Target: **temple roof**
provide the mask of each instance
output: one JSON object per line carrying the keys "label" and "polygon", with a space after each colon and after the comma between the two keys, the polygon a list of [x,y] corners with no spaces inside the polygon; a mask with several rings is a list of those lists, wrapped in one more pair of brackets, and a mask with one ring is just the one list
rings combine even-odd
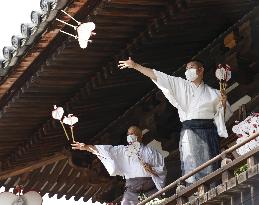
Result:
{"label": "temple roof", "polygon": [[[177,136],[180,126],[176,111],[168,103],[150,80],[131,70],[119,70],[117,66],[119,60],[126,59],[130,56],[140,64],[179,76],[183,75],[183,65],[190,59],[195,57],[203,60],[206,65],[206,80],[211,86],[218,87],[213,70],[216,63],[229,63],[237,69],[230,84],[239,83],[229,94],[229,100],[232,104],[247,94],[255,100],[259,89],[256,85],[258,68],[257,55],[258,41],[255,37],[258,31],[254,29],[258,22],[256,17],[258,1],[242,0],[225,1],[199,0],[192,1],[182,0],[173,1],[167,0],[136,0],[132,1],[114,0],[101,1],[97,0],[64,0],[60,1],[41,1],[41,13],[32,12],[32,24],[22,24],[21,38],[13,37],[12,48],[4,48],[4,59],[1,63],[0,72],[0,158],[2,159],[0,169],[0,186],[4,185],[7,189],[21,183],[27,191],[32,189],[51,196],[57,193],[59,198],[65,195],[67,199],[75,195],[75,201],[83,197],[86,202],[90,197],[99,201],[113,201],[122,194],[123,179],[109,177],[104,169],[94,156],[79,152],[71,152],[64,136],[63,130],[59,123],[51,118],[52,105],[59,105],[65,108],[66,113],[73,113],[79,117],[79,122],[75,129],[76,140],[91,144],[125,144],[126,128],[132,124],[138,124],[144,128],[148,128],[157,139],[166,143],[165,148],[171,152],[172,160],[178,162],[174,154],[177,149]],[[81,22],[93,21],[96,25],[96,35],[86,49],[81,49],[76,40],[59,32],[60,29],[73,33],[72,29],[55,20],[57,18],[71,23],[70,18],[60,12],[61,8]],[[222,146],[226,146],[230,141],[224,141]]]}

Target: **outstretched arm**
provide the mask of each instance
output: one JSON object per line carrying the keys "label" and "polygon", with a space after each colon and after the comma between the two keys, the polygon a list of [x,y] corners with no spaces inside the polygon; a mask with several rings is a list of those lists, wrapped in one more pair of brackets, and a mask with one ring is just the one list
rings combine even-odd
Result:
{"label": "outstretched arm", "polygon": [[142,66],[139,64],[138,64],[131,59],[131,57],[129,57],[129,59],[125,61],[119,61],[119,63],[118,67],[121,69],[128,68],[132,68],[138,71],[151,79],[156,81],[157,79],[157,78],[154,72],[151,68],[149,68]]}
{"label": "outstretched arm", "polygon": [[118,167],[118,163],[124,162],[120,159],[125,155],[123,155],[123,151],[122,147],[124,147],[123,145],[119,146],[105,145],[86,145],[83,143],[76,142],[72,144],[71,143],[73,151],[74,150],[82,150],[90,152],[96,155],[101,161],[110,175],[110,176],[114,176],[118,175],[120,176],[124,176],[123,171]]}
{"label": "outstretched arm", "polygon": [[98,151],[94,145],[87,145],[83,143],[76,142],[74,143],[70,145],[72,145],[72,149],[75,150],[84,150],[90,152],[94,154],[98,153]]}

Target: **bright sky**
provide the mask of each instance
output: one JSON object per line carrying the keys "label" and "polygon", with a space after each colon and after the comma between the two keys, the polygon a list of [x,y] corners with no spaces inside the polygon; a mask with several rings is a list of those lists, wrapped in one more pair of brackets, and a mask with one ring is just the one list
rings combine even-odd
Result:
{"label": "bright sky", "polygon": [[40,0],[11,0],[7,1],[1,1],[0,4],[0,23],[1,27],[0,38],[0,56],[2,59],[2,48],[5,46],[11,46],[11,39],[12,35],[19,35],[21,34],[20,29],[20,25],[23,23],[31,23],[30,16],[31,11],[36,10],[40,10]]}
{"label": "bright sky", "polygon": [[[1,27],[0,38],[0,58],[4,58],[2,56],[2,48],[5,46],[11,46],[11,39],[12,35],[19,35],[21,34],[20,29],[20,25],[23,23],[31,23],[30,15],[31,11],[36,10],[40,10],[40,0],[1,0],[0,3],[0,23]],[[44,197],[43,205],[81,205],[85,204],[87,205],[92,204],[91,201],[87,202],[88,203],[82,201],[82,199],[77,202],[74,201],[73,198],[68,201],[67,200],[63,198],[58,200],[54,197],[50,199],[48,197]],[[3,188],[0,188],[0,192],[3,192]],[[95,203],[95,205],[101,204],[99,203]]]}

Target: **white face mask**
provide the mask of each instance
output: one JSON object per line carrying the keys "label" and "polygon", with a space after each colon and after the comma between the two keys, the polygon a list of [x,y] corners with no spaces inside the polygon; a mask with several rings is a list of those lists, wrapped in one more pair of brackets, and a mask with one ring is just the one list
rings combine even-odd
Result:
{"label": "white face mask", "polygon": [[130,145],[131,144],[135,142],[137,142],[137,136],[135,135],[128,135],[127,137],[127,141]]}
{"label": "white face mask", "polygon": [[187,80],[193,82],[191,81],[195,81],[198,77],[197,72],[196,74],[196,69],[192,68],[189,68],[191,69],[187,69],[185,72],[185,75]]}

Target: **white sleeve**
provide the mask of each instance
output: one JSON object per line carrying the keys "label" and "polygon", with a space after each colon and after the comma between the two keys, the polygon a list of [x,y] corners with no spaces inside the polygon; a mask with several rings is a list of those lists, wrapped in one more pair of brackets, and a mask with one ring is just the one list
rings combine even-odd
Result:
{"label": "white sleeve", "polygon": [[122,153],[119,153],[122,151],[121,146],[103,145],[95,145],[96,149],[97,149],[100,156],[97,156],[103,164],[108,172],[110,176],[117,176],[115,175],[123,176],[123,174],[119,165],[119,159],[121,155],[122,157]]}
{"label": "white sleeve", "polygon": [[165,165],[164,158],[161,153],[160,153],[156,150],[151,148],[147,148],[145,154],[145,159],[144,161],[152,166],[152,169],[156,172],[157,176],[152,175],[152,179],[154,182],[158,190],[161,190],[165,185],[165,183],[167,172]]}
{"label": "white sleeve", "polygon": [[226,127],[225,122],[232,116],[233,112],[231,110],[230,105],[227,101],[226,107],[226,111],[224,115],[224,108],[221,103],[217,106],[216,115],[215,113],[214,120],[215,124],[217,128],[218,135],[221,137],[227,138],[228,136],[227,128]]}
{"label": "white sleeve", "polygon": [[[221,95],[219,90],[216,90],[217,96],[218,96],[216,102],[216,112],[222,112],[223,116],[224,114],[224,109],[222,110],[223,105],[222,104],[221,100],[220,99],[220,95]],[[231,107],[228,101],[226,103],[226,107],[224,121],[227,122],[233,114],[233,110],[232,112]]]}
{"label": "white sleeve", "polygon": [[186,80],[182,78],[168,75],[162,72],[153,69],[155,75],[157,79],[156,81],[154,80],[152,80],[163,93],[168,100],[172,105],[178,109],[185,110],[182,108],[186,106],[184,105],[183,105],[186,101],[186,96],[183,94],[186,93]]}
{"label": "white sleeve", "polygon": [[218,108],[216,113],[214,117],[214,121],[217,129],[218,135],[221,137],[226,138],[228,137],[228,133],[226,127],[224,117],[224,109],[225,108],[221,107],[219,108]]}

